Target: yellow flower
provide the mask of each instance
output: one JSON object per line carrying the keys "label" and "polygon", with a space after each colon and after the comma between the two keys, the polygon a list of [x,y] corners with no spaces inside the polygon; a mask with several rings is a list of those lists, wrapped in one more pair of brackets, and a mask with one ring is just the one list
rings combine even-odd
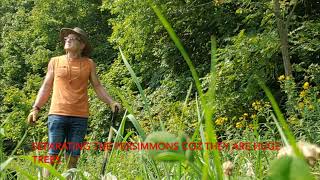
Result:
{"label": "yellow flower", "polygon": [[252,105],[253,108],[258,111],[259,110],[261,110],[261,102],[257,100],[258,101],[253,102]]}
{"label": "yellow flower", "polygon": [[290,80],[291,79],[290,76],[286,76],[285,78],[286,80]]}
{"label": "yellow flower", "polygon": [[307,93],[304,89],[303,91],[301,91],[299,96],[301,97],[305,97]]}
{"label": "yellow flower", "polygon": [[216,119],[215,123],[218,125],[222,125],[223,124],[223,120],[222,122],[221,118],[217,118],[219,119]]}
{"label": "yellow flower", "polygon": [[285,79],[285,77],[286,76],[282,75],[280,76],[279,76],[278,80],[281,81]]}
{"label": "yellow flower", "polygon": [[215,123],[218,125],[223,125],[226,120],[227,122],[228,118],[226,117],[220,117],[216,119]]}
{"label": "yellow flower", "polygon": [[309,110],[313,111],[314,110],[314,106],[313,105],[309,105],[308,108]]}
{"label": "yellow flower", "polygon": [[243,128],[244,125],[242,124],[244,124],[242,120],[241,122],[237,122],[236,124],[236,128]]}
{"label": "yellow flower", "polygon": [[302,109],[304,108],[304,103],[303,102],[299,102],[298,105],[299,108]]}
{"label": "yellow flower", "polygon": [[249,124],[249,128],[252,129],[254,129],[254,125],[253,124]]}
{"label": "yellow flower", "polygon": [[244,117],[248,117],[248,113],[244,113],[243,116]]}
{"label": "yellow flower", "polygon": [[295,125],[299,124],[299,119],[298,121],[297,117],[294,116],[290,116],[288,119],[288,121],[290,124]]}
{"label": "yellow flower", "polygon": [[264,107],[268,108],[272,107],[271,106],[270,102],[266,102],[264,105]]}
{"label": "yellow flower", "polygon": [[256,114],[252,114],[251,117],[252,119],[256,119],[257,115]]}
{"label": "yellow flower", "polygon": [[310,86],[308,82],[305,82],[303,86],[303,87],[305,90],[309,89]]}

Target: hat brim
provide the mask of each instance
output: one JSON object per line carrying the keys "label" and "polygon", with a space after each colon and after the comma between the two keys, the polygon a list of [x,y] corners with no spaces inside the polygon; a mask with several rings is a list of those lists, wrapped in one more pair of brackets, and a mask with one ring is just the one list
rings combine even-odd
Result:
{"label": "hat brim", "polygon": [[86,37],[70,28],[62,28],[60,31],[60,40],[63,44],[65,42],[64,39],[64,37],[68,36],[70,34],[74,34],[78,35],[85,44],[85,46],[83,50],[82,54],[86,56],[89,56],[92,50],[91,46],[87,38],[88,37]]}

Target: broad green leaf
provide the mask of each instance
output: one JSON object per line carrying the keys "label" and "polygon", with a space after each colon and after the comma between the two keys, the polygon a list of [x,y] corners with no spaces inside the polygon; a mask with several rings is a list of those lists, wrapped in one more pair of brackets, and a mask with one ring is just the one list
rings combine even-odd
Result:
{"label": "broad green leaf", "polygon": [[314,178],[311,174],[308,166],[307,163],[303,160],[299,158],[286,156],[276,160],[271,164],[271,168],[269,172],[269,180],[313,180]]}
{"label": "broad green leaf", "polygon": [[155,160],[162,161],[182,161],[186,160],[186,158],[183,154],[174,152],[161,152],[163,153],[156,154],[154,157]]}

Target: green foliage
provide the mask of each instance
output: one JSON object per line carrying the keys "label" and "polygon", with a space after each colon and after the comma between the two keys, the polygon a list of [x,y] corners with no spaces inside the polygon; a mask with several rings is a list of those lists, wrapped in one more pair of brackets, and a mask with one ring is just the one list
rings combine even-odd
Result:
{"label": "green foliage", "polygon": [[319,54],[320,50],[319,46],[320,40],[319,27],[320,29],[320,21],[318,20],[312,20],[308,21],[304,21],[295,23],[297,24],[295,28],[289,33],[290,39],[291,48],[290,48],[292,56],[294,57],[293,61],[297,64],[304,62],[306,67],[313,63],[318,63],[320,59]]}
{"label": "green foliage", "polygon": [[[113,60],[114,54],[112,49],[106,40],[110,30],[106,20],[109,14],[99,9],[100,2],[96,1],[48,1],[44,0],[36,1],[19,1],[6,1],[1,1],[1,9],[0,30],[1,34],[0,65],[1,88],[0,93],[1,111],[1,123],[4,119],[9,118],[8,122],[5,126],[6,131],[8,132],[6,138],[16,142],[26,128],[26,119],[32,104],[40,87],[46,72],[48,62],[51,57],[61,54],[63,49],[59,39],[59,30],[63,27],[70,27],[79,26],[88,32],[92,46],[96,47],[92,56],[97,65],[102,64],[106,70]],[[45,140],[47,115],[49,102],[43,109],[39,120],[35,128],[31,130],[31,135],[35,136],[41,140]],[[97,118],[103,117],[102,113]],[[29,140],[26,144],[31,144]],[[102,112],[95,109],[98,112]]]}
{"label": "green foliage", "polygon": [[[105,2],[104,7],[110,10],[115,17],[109,20],[113,28],[113,32],[110,40],[117,47],[121,47],[129,62],[139,77],[141,73],[141,81],[143,86],[147,86],[154,90],[162,84],[158,83],[165,78],[167,74],[172,74],[172,80],[179,80],[178,87],[185,88],[185,81],[186,77],[190,77],[190,73],[182,58],[178,53],[165,30],[156,18],[151,10],[145,2],[114,1],[114,2]],[[208,3],[204,1],[198,1],[194,3],[187,1],[186,2],[178,1],[173,2],[169,1],[160,1],[156,4],[162,4],[160,8],[170,21],[177,34],[185,45],[190,54],[199,73],[202,75],[209,70],[205,63],[211,58],[208,55],[210,48],[209,40],[210,42],[210,34],[215,33],[214,30],[219,30],[214,26],[218,26],[216,17],[224,13],[222,9],[229,11],[233,11],[224,6],[221,10],[215,8],[214,4]],[[231,34],[234,27],[227,27],[215,34],[223,36],[227,36],[225,29],[229,29]],[[231,15],[223,20],[233,21],[235,17]],[[177,98],[183,98],[183,94],[178,94]],[[186,89],[178,89],[184,93]],[[220,19],[219,23],[225,23]],[[230,26],[234,26],[232,23]],[[124,25],[126,28],[122,28]]]}
{"label": "green foliage", "polygon": [[190,150],[185,150],[186,147],[188,147],[187,143],[190,143],[186,140],[188,139],[185,135],[181,134],[178,137],[173,134],[169,133],[165,131],[155,131],[153,132],[147,136],[144,142],[147,147],[149,147],[145,151],[146,154],[152,158],[159,161],[183,161],[181,162],[188,160],[188,161],[193,160],[193,152],[189,149]]}
{"label": "green foliage", "polygon": [[[124,135],[127,141],[139,142],[152,133],[152,126],[158,127],[162,120],[165,132],[176,134],[183,131],[195,141],[212,141],[216,131],[218,140],[239,141],[279,141],[280,137],[276,124],[273,120],[271,105],[253,77],[257,74],[273,92],[286,121],[296,138],[316,143],[320,142],[318,117],[320,117],[319,94],[320,73],[319,60],[319,5],[312,1],[300,1],[294,10],[295,1],[280,1],[282,16],[286,18],[291,12],[293,13],[288,25],[290,58],[294,68],[294,78],[282,77],[283,71],[279,39],[276,27],[272,1],[262,0],[230,0],[220,1],[160,0],[148,1],[157,5],[158,9],[150,6],[147,1],[132,1],[122,0],[112,1],[80,0],[76,1],[66,0],[1,0],[0,5],[0,105],[0,143],[7,141],[15,145],[21,142],[13,152],[18,155],[28,153],[28,146],[34,140],[47,142],[46,120],[50,102],[42,109],[37,126],[29,127],[24,123],[47,70],[47,64],[50,58],[64,52],[58,37],[60,28],[79,26],[88,32],[94,51],[91,57],[97,64],[98,73],[102,83],[113,97],[122,103],[129,113],[122,121],[131,122],[135,131]],[[217,177],[214,168],[220,165],[211,152],[197,152],[180,156],[179,162],[172,163],[154,162],[151,158],[139,156],[139,153],[115,151],[108,169],[119,178],[133,179],[139,175],[145,179],[165,178],[169,179]],[[250,163],[255,174],[252,178],[263,179],[267,177],[267,171],[271,166],[270,177],[277,179],[280,171],[283,176],[290,177],[298,168],[305,171],[305,177],[310,175],[304,163],[293,159],[279,160],[270,166],[269,159],[275,158],[276,152],[256,151],[228,151],[219,153],[221,160],[232,160],[235,164],[235,172],[231,178],[249,178],[243,170]],[[94,91],[90,87],[90,128],[85,140],[94,141],[105,141],[108,134],[112,114],[106,105],[96,98]],[[21,159],[1,156],[1,167],[7,165],[4,174],[10,176],[11,171],[16,170],[20,177],[36,178],[40,166]],[[73,170],[78,177],[83,177],[89,172],[88,178],[99,178],[99,170],[93,167],[102,162],[101,152],[84,152],[78,170]],[[165,153],[158,157],[167,160],[172,160],[177,152]],[[211,47],[212,37],[216,37],[217,51]],[[3,152],[0,146],[0,154],[6,156],[13,151]],[[52,170],[56,177],[64,178],[59,172]],[[198,80],[198,75],[202,88],[193,82]],[[122,54],[128,63],[123,63]],[[320,171],[318,166],[311,171]],[[162,22],[158,18],[153,11],[156,11]],[[193,161],[183,161],[191,157]],[[200,106],[198,100],[199,96],[202,101]],[[191,63],[195,68],[190,71]],[[123,52],[117,52],[120,46]],[[184,58],[178,51],[183,51]],[[120,133],[125,131],[123,125]],[[286,128],[283,133],[289,133]],[[185,57],[188,63],[183,62]],[[203,110],[207,111],[204,117]]]}
{"label": "green foliage", "polygon": [[311,180],[315,178],[311,175],[311,174],[306,164],[307,163],[302,160],[297,158],[289,157],[284,157],[274,161],[271,165],[270,175],[268,179],[273,180],[293,180],[291,179],[300,180],[304,180],[306,179]]}
{"label": "green foliage", "polygon": [[319,89],[319,82],[316,77],[319,73],[319,65],[311,64],[306,70],[297,64],[296,69],[300,69],[301,72],[305,78],[302,82],[297,82],[296,79],[279,77],[279,82],[283,92],[287,95],[287,97],[285,105],[287,112],[288,121],[294,129],[296,134],[299,138],[304,139],[310,142],[318,143],[320,142],[318,133],[319,131],[318,116],[319,118],[320,114]]}
{"label": "green foliage", "polygon": [[222,93],[217,93],[217,99],[219,102],[218,112],[230,115],[238,115],[246,111],[245,109],[249,106],[248,102],[252,102],[254,99],[262,97],[261,94],[256,94],[259,89],[253,78],[254,75],[259,75],[266,79],[272,79],[275,75],[276,71],[278,71],[279,64],[275,59],[279,49],[279,48],[275,32],[265,32],[261,34],[251,36],[246,34],[243,29],[237,36],[231,39],[232,44],[218,50],[218,58],[219,62],[217,70],[217,92],[224,92]]}

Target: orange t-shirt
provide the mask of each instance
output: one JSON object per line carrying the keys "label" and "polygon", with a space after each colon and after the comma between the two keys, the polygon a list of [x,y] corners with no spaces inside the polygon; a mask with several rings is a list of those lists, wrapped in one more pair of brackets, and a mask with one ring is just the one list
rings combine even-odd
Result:
{"label": "orange t-shirt", "polygon": [[49,114],[64,115],[70,116],[85,117],[89,117],[89,113],[88,92],[87,94],[88,86],[88,82],[90,78],[91,69],[93,65],[93,61],[90,59],[85,57],[77,59],[71,59],[67,60],[66,56],[65,55],[61,56],[55,57],[50,60],[49,65],[53,70],[54,74],[53,91],[50,109]]}

